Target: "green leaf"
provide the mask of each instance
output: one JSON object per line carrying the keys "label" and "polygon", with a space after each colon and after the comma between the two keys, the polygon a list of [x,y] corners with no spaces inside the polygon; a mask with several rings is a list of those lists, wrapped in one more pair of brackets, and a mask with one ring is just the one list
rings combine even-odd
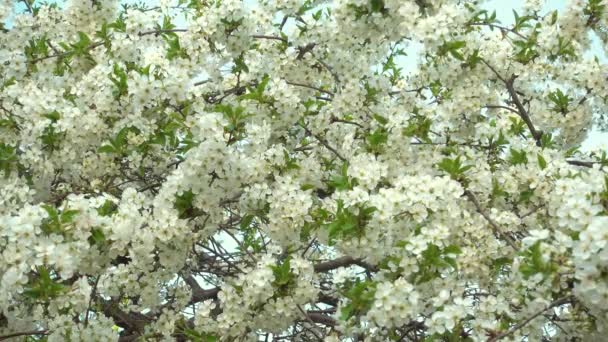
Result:
{"label": "green leaf", "polygon": [[452,256],[461,254],[461,251],[459,247],[455,245],[448,246],[442,249],[435,244],[429,243],[426,250],[421,253],[421,260],[419,260],[418,265],[419,271],[411,276],[411,280],[416,283],[419,284],[429,281],[440,276],[442,272],[449,271],[454,271],[458,269],[456,260]]}
{"label": "green leaf", "polygon": [[529,189],[523,191],[519,194],[518,203],[528,203],[533,196],[534,194],[534,189]]}
{"label": "green leaf", "polygon": [[80,211],[78,210],[66,210],[61,213],[60,218],[61,223],[65,224],[67,223],[71,223],[75,217],[79,214]]}
{"label": "green leaf", "polygon": [[196,330],[184,327],[183,329],[182,327],[182,332],[188,339],[188,341],[197,342],[216,342],[218,338],[214,335],[202,333],[197,332]]}
{"label": "green leaf", "polygon": [[49,49],[47,41],[46,36],[39,37],[33,38],[28,41],[29,45],[26,45],[24,49],[24,54],[29,60],[33,60],[41,57],[45,57],[49,55]]}
{"label": "green leaf", "polygon": [[495,259],[492,264],[493,273],[496,274],[503,272],[504,267],[512,264],[513,260],[507,257],[502,257]]}
{"label": "green leaf", "polygon": [[340,319],[346,321],[353,317],[357,317],[363,315],[368,312],[372,305],[373,304],[376,290],[376,283],[370,280],[361,280],[357,279],[354,282],[350,281],[346,282],[340,291],[345,298],[348,299],[348,303],[343,306],[342,305]]}
{"label": "green leaf", "polygon": [[519,150],[512,148],[510,150],[510,155],[508,160],[511,165],[526,164],[528,163],[527,154],[524,150]]}
{"label": "green leaf", "polygon": [[501,187],[498,181],[494,176],[492,179],[492,192],[491,196],[493,200],[494,199],[500,197],[504,197],[504,198],[508,197],[508,193]]}
{"label": "green leaf", "polygon": [[524,121],[516,117],[510,115],[509,120],[511,123],[510,127],[509,132],[515,135],[518,135],[523,137],[525,134],[525,125]]}
{"label": "green leaf", "polygon": [[363,236],[365,227],[377,209],[374,207],[367,207],[361,204],[358,205],[351,208],[345,208],[342,200],[337,200],[337,209],[332,221],[323,225],[328,231],[329,245],[334,245],[337,239],[349,239],[355,237],[359,238]]}
{"label": "green leaf", "polygon": [[460,159],[460,156],[457,156],[455,159],[445,158],[439,163],[437,165],[438,168],[446,172],[450,175],[452,179],[458,180],[462,180],[463,174],[474,166],[472,165],[463,165]]}
{"label": "green leaf", "polygon": [[445,56],[449,53],[453,57],[464,62],[465,58],[460,50],[466,46],[466,41],[450,41],[448,42],[444,42],[439,48],[437,52],[437,56]]}
{"label": "green leaf", "polygon": [[96,150],[100,153],[115,153],[120,152],[111,145],[103,145]]}
{"label": "green leaf", "polygon": [[118,32],[126,32],[126,22],[124,19],[124,17],[122,13],[113,23],[108,24],[108,28],[110,28]]}
{"label": "green leaf", "polygon": [[0,143],[0,171],[3,171],[5,178],[8,178],[13,168],[16,168],[18,160],[16,153],[16,147],[4,143]]}
{"label": "green leaf", "polygon": [[383,149],[383,145],[388,141],[388,133],[384,128],[379,128],[372,133],[366,135],[367,149],[371,152],[377,153],[381,153]]}
{"label": "green leaf", "polygon": [[291,257],[287,257],[283,262],[278,265],[274,265],[270,266],[273,271],[275,278],[273,282],[274,286],[283,286],[288,284],[293,279],[293,275],[291,272],[291,267],[290,265]]}
{"label": "green leaf", "polygon": [[384,9],[384,0],[370,0],[370,6],[371,12],[382,12]]}
{"label": "green leaf", "polygon": [[277,265],[272,265],[269,267],[273,270],[274,280],[272,281],[272,285],[276,290],[276,296],[283,297],[288,295],[290,290],[294,285],[295,275],[291,271],[291,256],[287,256],[282,262]]}
{"label": "green leaf", "polygon": [[90,56],[88,52],[92,42],[91,40],[86,33],[80,31],[79,30],[78,35],[79,40],[75,43],[69,45],[73,48],[72,52],[74,56]]}
{"label": "green leaf", "polygon": [[172,36],[163,36],[168,45],[167,52],[166,56],[168,60],[172,60],[177,58],[181,58],[185,59],[189,58],[185,49],[182,48],[179,41],[179,37],[176,35]]}
{"label": "green leaf", "polygon": [[548,94],[549,99],[554,105],[553,110],[564,115],[568,113],[569,109],[569,104],[572,99],[566,95],[559,89],[558,89]]}
{"label": "green leaf", "polygon": [[244,215],[240,222],[240,228],[243,230],[248,229],[251,224],[255,216],[250,214]]}
{"label": "green leaf", "polygon": [[552,134],[548,133],[543,133],[540,140],[541,142],[541,147],[544,148],[551,148],[554,146],[555,142],[554,142]]}
{"label": "green leaf", "polygon": [[113,72],[108,76],[116,88],[113,92],[114,99],[119,99],[123,96],[128,95],[127,75],[126,71],[119,66],[118,64],[114,64],[113,68]]}
{"label": "green leaf", "polygon": [[327,183],[330,189],[339,191],[352,190],[355,185],[357,184],[356,179],[351,179],[348,175],[348,165],[345,161],[340,169],[340,173],[338,175],[334,175]]}
{"label": "green leaf", "polygon": [[179,195],[176,195],[174,205],[174,209],[178,210],[178,216],[181,220],[189,217],[193,217],[194,205],[193,207],[194,193],[190,190],[186,191]]}
{"label": "green leaf", "polygon": [[245,72],[249,72],[249,69],[245,61],[245,54],[241,53],[238,57],[233,60],[234,64],[233,68],[232,69],[232,73],[236,74],[239,73]]}
{"label": "green leaf", "polygon": [[23,294],[25,296],[36,301],[41,301],[45,302],[59,295],[68,289],[65,286],[53,279],[49,270],[44,266],[37,267],[37,274],[35,278],[26,285]]}
{"label": "green leaf", "polygon": [[313,14],[312,15],[313,19],[316,21],[317,21],[321,18],[323,9],[319,9],[318,11]]}
{"label": "green leaf", "polygon": [[240,100],[253,100],[265,104],[273,104],[275,100],[269,96],[265,96],[264,93],[266,87],[269,82],[270,78],[268,75],[264,75],[264,76],[260,82],[255,88],[247,87],[248,93],[244,94],[239,97]]}
{"label": "green leaf", "polygon": [[596,24],[602,17],[604,13],[606,7],[605,3],[601,0],[589,0],[586,7],[583,9],[583,13],[588,16],[587,23],[592,26]]}
{"label": "green leaf", "polygon": [[520,271],[526,279],[535,274],[541,273],[547,276],[554,272],[557,268],[550,260],[546,262],[543,259],[543,254],[541,248],[541,242],[537,240],[537,242],[526,250],[521,253],[524,258],[524,263],[520,267]]}
{"label": "green leaf", "polygon": [[88,240],[89,244],[92,246],[96,245],[97,246],[101,247],[105,245],[106,241],[106,237],[101,228],[94,228],[91,230],[91,234]]}
{"label": "green leaf", "polygon": [[459,246],[455,245],[450,245],[446,247],[445,247],[443,251],[444,254],[461,254],[462,252],[462,251]]}
{"label": "green leaf", "polygon": [[386,125],[388,123],[388,119],[378,114],[373,114],[373,117],[376,121],[382,125]]}
{"label": "green leaf", "polygon": [[97,209],[98,214],[101,216],[110,216],[116,212],[118,208],[118,205],[113,202],[109,200],[106,200],[103,205],[98,208]]}
{"label": "green leaf", "polygon": [[403,131],[403,135],[410,137],[414,137],[419,139],[424,142],[432,142],[429,136],[430,130],[432,123],[431,119],[420,115],[415,115],[410,121],[407,126]]}
{"label": "green leaf", "polygon": [[515,19],[515,24],[513,28],[514,31],[518,31],[524,28],[527,28],[532,27],[529,21],[534,20],[534,16],[529,15],[520,17],[519,16],[515,10],[513,10],[514,15]]}
{"label": "green leaf", "polygon": [[537,157],[538,163],[541,170],[543,170],[547,168],[547,163],[543,156],[539,153],[538,152]]}
{"label": "green leaf", "polygon": [[551,19],[549,23],[549,25],[553,25],[557,22],[558,16],[558,11],[556,10],[554,10],[551,15]]}

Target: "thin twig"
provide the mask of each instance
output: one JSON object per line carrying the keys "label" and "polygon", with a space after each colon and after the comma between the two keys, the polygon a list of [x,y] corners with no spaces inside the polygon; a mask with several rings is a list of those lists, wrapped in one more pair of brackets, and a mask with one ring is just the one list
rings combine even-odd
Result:
{"label": "thin twig", "polygon": [[495,234],[500,237],[508,243],[514,250],[518,251],[519,249],[516,244],[513,238],[502,232],[500,228],[496,222],[484,211],[476,197],[474,195],[470,190],[465,190],[465,194],[469,200],[473,203],[477,210],[479,214],[483,216],[490,225]]}
{"label": "thin twig", "polygon": [[497,28],[501,30],[502,32],[507,31],[512,33],[527,41],[529,38],[515,30],[514,29],[498,25],[489,23],[471,23],[468,25],[473,26],[488,26],[491,28]]}
{"label": "thin twig", "polygon": [[35,330],[31,331],[27,331],[12,333],[0,336],[0,341],[7,340],[11,338],[22,336],[43,335],[48,335],[50,331],[46,330]]}
{"label": "thin twig", "polygon": [[356,122],[352,121],[345,120],[336,118],[333,118],[329,121],[332,123],[338,122],[341,123],[349,124],[357,126],[363,129],[365,128],[364,126]]}
{"label": "thin twig", "polygon": [[512,112],[518,114],[519,116],[519,112],[515,109],[507,106],[499,105],[486,105],[482,107],[484,108],[493,109],[505,109]]}
{"label": "thin twig", "polygon": [[544,308],[538,311],[526,319],[515,325],[508,330],[494,337],[490,338],[487,342],[493,342],[501,339],[508,336],[513,333],[520,329],[526,325],[534,319],[545,312],[555,307],[569,303],[573,300],[573,296],[567,296],[554,301]]}
{"label": "thin twig", "polygon": [[309,134],[315,138],[325,147],[337,156],[341,161],[345,162],[347,161],[336,149],[332,147],[321,137],[317,135],[312,133],[308,128],[303,125],[300,126]]}
{"label": "thin twig", "polygon": [[185,29],[179,29],[175,29],[154,30],[142,32],[139,32],[138,35],[141,36],[149,35],[153,34],[157,36],[160,34],[167,33],[171,33],[186,32],[189,30]]}
{"label": "thin twig", "polygon": [[322,334],[323,336],[323,334],[317,331],[317,327],[316,325],[308,315],[302,308],[298,303],[297,307],[302,314],[303,314],[305,318],[311,325],[310,331],[312,332],[319,341],[323,341]]}
{"label": "thin twig", "polygon": [[288,42],[288,40],[282,37],[278,36],[260,35],[252,35],[253,38],[258,39],[277,40],[286,43]]}
{"label": "thin twig", "polygon": [[32,14],[34,13],[33,9],[30,3],[29,4],[29,0],[21,0],[25,5],[29,13]]}
{"label": "thin twig", "polygon": [[[28,62],[32,64],[48,59],[58,57],[64,57],[70,54],[73,51],[65,51],[67,52],[59,53],[55,54],[37,58],[30,61]],[[97,42],[93,44],[86,48],[87,51],[103,45],[104,45],[104,42]]]}
{"label": "thin twig", "polygon": [[479,60],[483,61],[481,62],[483,63],[497,76],[502,82],[506,84],[507,82],[507,80],[506,79],[502,77],[502,75],[484,59],[483,58]]}
{"label": "thin twig", "polygon": [[319,91],[319,92],[327,94],[333,96],[334,94],[333,92],[325,90],[324,89],[309,85],[301,83],[289,81],[285,81],[286,83],[290,85],[302,87],[311,89]]}
{"label": "thin twig", "polygon": [[89,301],[85,316],[84,326],[86,327],[88,326],[90,309],[91,309],[93,299],[95,298],[99,281],[99,276],[98,276],[95,281]]}

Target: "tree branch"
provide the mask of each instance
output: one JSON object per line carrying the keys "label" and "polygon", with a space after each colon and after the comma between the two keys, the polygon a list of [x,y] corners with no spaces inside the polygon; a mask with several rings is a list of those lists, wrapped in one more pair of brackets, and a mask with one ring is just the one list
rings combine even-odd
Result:
{"label": "tree branch", "polygon": [[25,5],[27,9],[27,11],[31,14],[35,13],[34,12],[32,7],[29,1],[30,0],[21,0]]}
{"label": "tree branch", "polygon": [[337,323],[335,319],[329,316],[318,313],[311,312],[307,312],[307,317],[312,321],[316,323],[323,324],[327,326],[331,326],[332,327],[336,325]]}
{"label": "tree branch", "polygon": [[541,141],[543,133],[535,128],[530,118],[529,114],[519,99],[519,98],[513,84],[517,76],[513,75],[506,83],[507,89],[512,99],[518,110],[520,116],[525,123],[528,127],[533,137],[536,141],[537,146],[541,146]]}
{"label": "tree branch", "polygon": [[595,164],[599,162],[586,161],[572,160],[566,160],[567,163],[571,165],[578,166],[586,167],[590,168],[593,167],[594,163]]}
{"label": "tree branch", "polygon": [[[491,28],[495,28],[499,29],[504,33],[506,30],[506,32],[510,32],[514,34],[527,41],[529,38],[519,32],[515,31],[514,29],[494,24],[490,23],[471,23],[468,25],[473,26],[487,26]],[[503,35],[503,40],[504,38],[504,34]]]}
{"label": "tree branch", "polygon": [[152,31],[139,32],[138,35],[141,36],[149,35],[153,34],[156,36],[157,36],[164,33],[171,33],[186,32],[189,30],[185,29],[166,29],[164,30],[150,30]]}
{"label": "tree branch", "polygon": [[532,135],[536,142],[536,146],[541,146],[541,141],[543,134],[543,132],[536,129],[531,120],[528,112],[523,105],[520,100],[517,92],[514,87],[514,82],[518,76],[513,74],[509,79],[505,79],[501,74],[484,59],[482,57],[481,61],[504,83],[511,98],[513,102],[517,108],[517,113],[527,126]]}
{"label": "tree branch", "polygon": [[348,256],[344,256],[336,259],[323,262],[314,265],[314,272],[320,273],[327,272],[338,268],[347,267],[354,265],[356,265],[365,269],[372,272],[376,272],[379,270],[376,266],[369,264],[365,262],[360,259],[356,259],[352,257]]}
{"label": "tree branch", "polygon": [[567,296],[554,301],[544,308],[538,311],[523,321],[510,328],[509,330],[487,340],[487,342],[493,342],[501,339],[506,337],[520,329],[526,325],[534,319],[548,310],[558,306],[566,304],[572,302],[574,298],[571,296]]}
{"label": "tree branch", "polygon": [[346,162],[347,160],[342,156],[340,154],[336,149],[332,147],[321,137],[312,133],[308,128],[303,125],[300,126],[309,134],[314,137],[325,147],[337,156],[341,161]]}
{"label": "tree branch", "polygon": [[302,87],[311,89],[319,91],[319,92],[327,94],[333,96],[334,94],[333,92],[329,91],[313,86],[301,83],[289,81],[286,80],[285,82],[290,85]]}
{"label": "tree branch", "polygon": [[519,112],[515,109],[507,106],[499,105],[486,105],[482,107],[484,108],[493,109],[505,109],[519,115]]}
{"label": "tree branch", "polygon": [[321,332],[317,331],[317,327],[315,323],[311,318],[302,308],[298,303],[297,307],[301,313],[302,313],[305,318],[311,325],[311,326],[310,330],[313,334],[319,341],[323,341],[322,335],[323,335]]}
{"label": "tree branch", "polygon": [[473,203],[476,208],[478,213],[482,215],[490,225],[492,228],[493,232],[507,242],[515,251],[519,250],[513,238],[506,234],[502,232],[500,228],[496,222],[494,222],[492,218],[484,211],[479,202],[472,192],[468,190],[465,190],[465,194],[469,200]]}
{"label": "tree branch", "polygon": [[29,331],[17,332],[4,335],[0,336],[0,341],[2,341],[7,340],[11,338],[23,336],[44,335],[48,335],[50,332],[47,330],[32,330],[34,331]]}
{"label": "tree branch", "polygon": [[258,39],[277,40],[286,43],[288,42],[288,40],[282,37],[277,36],[259,35],[252,35],[253,38]]}
{"label": "tree branch", "polygon": [[[37,58],[30,61],[28,62],[32,64],[48,59],[58,57],[64,57],[71,53],[71,51],[66,51],[64,52],[55,54]],[[104,42],[97,42],[93,44],[92,44],[86,48],[87,51],[103,45],[104,45]]]}

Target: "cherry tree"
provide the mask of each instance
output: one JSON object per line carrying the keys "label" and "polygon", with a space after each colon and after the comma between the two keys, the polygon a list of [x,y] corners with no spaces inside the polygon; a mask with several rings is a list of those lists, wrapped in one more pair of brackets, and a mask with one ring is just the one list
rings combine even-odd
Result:
{"label": "cherry tree", "polygon": [[[579,150],[591,127],[606,125],[608,67],[594,56],[593,38],[608,46],[607,0],[572,0],[560,11],[546,10],[542,0],[526,0],[525,9],[513,12],[513,23],[502,23],[477,0],[426,0],[164,0],[157,4],[124,5],[117,0],[71,0],[55,3],[31,0],[0,0],[0,286],[0,340],[67,341],[600,341],[608,327],[608,155],[600,150]],[[416,55],[417,65],[412,72],[402,70],[405,54]]]}

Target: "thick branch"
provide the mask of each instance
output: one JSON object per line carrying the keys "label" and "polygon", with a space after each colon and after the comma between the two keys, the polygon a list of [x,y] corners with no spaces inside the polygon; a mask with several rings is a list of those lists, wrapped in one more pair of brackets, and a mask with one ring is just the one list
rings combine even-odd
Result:
{"label": "thick branch", "polygon": [[314,265],[314,271],[320,273],[327,272],[338,268],[347,267],[354,265],[359,266],[369,271],[376,272],[378,271],[377,267],[373,265],[367,263],[359,259],[354,258],[349,256],[345,256],[336,259],[323,262]]}
{"label": "thick branch", "polygon": [[335,319],[329,316],[318,313],[310,312],[308,312],[307,315],[308,318],[315,323],[317,323],[332,327],[336,325],[337,323]]}
{"label": "thick branch", "polygon": [[525,123],[532,135],[536,142],[537,146],[541,146],[541,140],[543,135],[542,131],[537,130],[531,121],[530,116],[528,112],[523,105],[519,98],[518,92],[514,89],[514,82],[518,75],[512,75],[509,79],[505,79],[501,74],[484,59],[480,60],[504,83],[511,98],[517,109],[517,113]]}
{"label": "thick branch", "polygon": [[587,167],[589,168],[594,167],[592,166],[598,162],[585,161],[573,160],[566,160],[567,163],[571,165],[578,166]]}
{"label": "thick branch", "polygon": [[192,297],[188,305],[210,299],[215,299],[221,288],[218,287],[210,289],[205,289],[201,288],[195,278],[191,275],[192,276],[184,277],[184,281],[191,287],[192,291]]}
{"label": "thick branch", "polygon": [[529,114],[521,102],[513,85],[515,80],[518,77],[514,75],[506,82],[507,89],[512,99],[518,110],[520,116],[525,123],[528,127],[533,137],[536,141],[538,146],[542,145],[541,144],[541,140],[543,133],[535,128],[530,118]]}

